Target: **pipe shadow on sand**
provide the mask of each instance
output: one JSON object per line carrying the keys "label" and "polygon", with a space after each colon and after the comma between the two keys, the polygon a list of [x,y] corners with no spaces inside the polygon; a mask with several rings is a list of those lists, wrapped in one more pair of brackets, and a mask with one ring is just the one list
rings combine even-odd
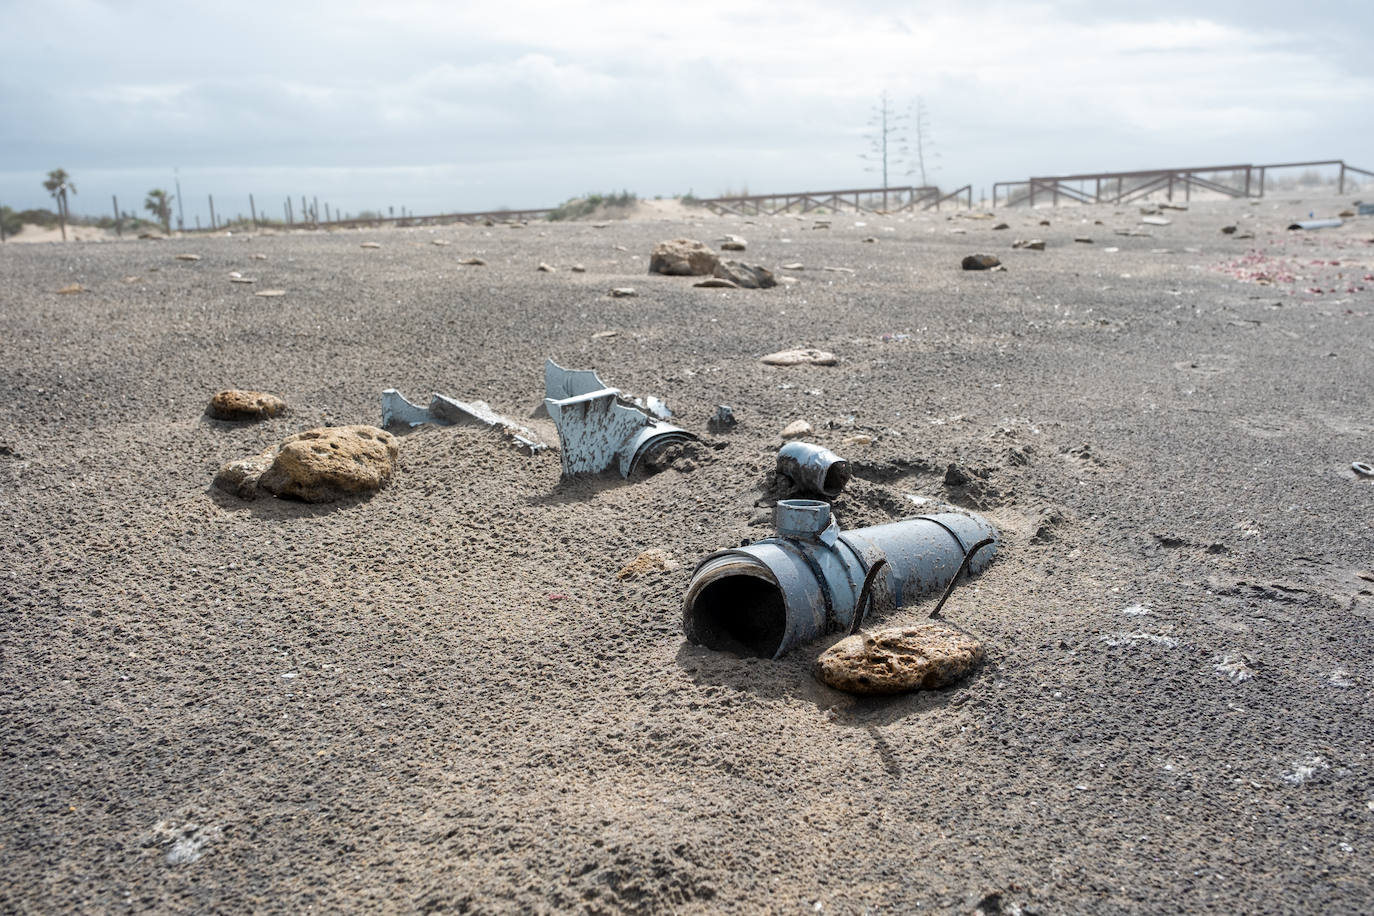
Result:
{"label": "pipe shadow on sand", "polygon": [[948,687],[887,696],[857,696],[833,689],[816,678],[812,669],[817,656],[841,637],[836,637],[801,647],[778,660],[742,657],[684,642],[676,655],[677,664],[696,684],[731,688],[766,699],[801,699],[812,703],[838,725],[849,727],[883,727],[910,717],[923,715],[963,700],[984,678],[981,668],[964,681]]}

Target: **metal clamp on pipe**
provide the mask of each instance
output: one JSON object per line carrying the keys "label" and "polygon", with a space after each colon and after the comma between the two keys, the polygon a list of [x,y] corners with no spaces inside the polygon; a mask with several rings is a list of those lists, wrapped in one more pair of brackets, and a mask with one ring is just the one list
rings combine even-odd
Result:
{"label": "metal clamp on pipe", "polygon": [[[697,566],[684,600],[684,633],[691,642],[741,655],[776,658],[827,633],[850,628],[866,573],[881,558],[889,564],[875,583],[871,609],[878,615],[945,588],[961,566],[968,548],[987,537],[998,539],[997,531],[983,518],[954,512],[916,517],[841,533],[826,502],[813,500],[780,500],[774,512],[778,536],[710,555]],[[969,564],[968,575],[978,574],[990,564],[1000,543],[995,540],[992,547],[979,551]]]}

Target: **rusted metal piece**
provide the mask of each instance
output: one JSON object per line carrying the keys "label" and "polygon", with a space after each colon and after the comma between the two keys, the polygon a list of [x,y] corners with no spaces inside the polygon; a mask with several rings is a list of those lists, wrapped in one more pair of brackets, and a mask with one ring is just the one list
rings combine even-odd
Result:
{"label": "rusted metal piece", "polygon": [[818,445],[801,442],[790,442],[779,449],[777,461],[777,473],[786,476],[796,488],[831,498],[837,497],[851,478],[848,462],[830,450]]}
{"label": "rusted metal piece", "polygon": [[995,538],[989,537],[982,540],[971,546],[966,553],[959,569],[951,579],[944,592],[929,616],[932,620],[938,618],[943,607],[949,598],[960,578],[966,571],[975,554],[980,550],[995,543]]}
{"label": "rusted metal piece", "polygon": [[[828,632],[851,630],[867,580],[872,598],[864,605],[867,613],[883,613],[945,588],[967,559],[969,573],[981,572],[992,560],[997,550],[980,550],[972,557],[965,546],[991,537],[997,544],[997,532],[979,516],[951,513],[918,517],[842,533],[832,518],[828,502],[808,500],[780,500],[774,517],[778,536],[708,556],[697,566],[684,600],[684,632],[689,641],[738,654],[775,658]],[[867,576],[882,560],[888,564],[888,575]]]}
{"label": "rusted metal piece", "polygon": [[871,608],[873,588],[878,575],[888,564],[886,558],[881,558],[870,566],[866,575],[864,581],[856,607],[856,612],[848,635],[854,635],[859,632],[867,612]]}
{"label": "rusted metal piece", "polygon": [[531,455],[548,448],[535,433],[496,412],[484,401],[465,402],[434,393],[427,408],[408,401],[395,389],[385,389],[382,394],[382,428],[390,430],[401,428],[412,429],[423,424],[450,425],[468,425],[499,429],[518,447]]}
{"label": "rusted metal piece", "polygon": [[625,398],[618,389],[607,387],[592,370],[567,370],[548,358],[545,367],[546,396],[543,404],[559,431],[562,469],[564,476],[601,473],[614,467],[627,479],[647,455],[672,443],[698,439],[696,435],[656,418],[648,411],[666,412],[666,406],[656,398],[650,398],[648,406],[640,407]]}

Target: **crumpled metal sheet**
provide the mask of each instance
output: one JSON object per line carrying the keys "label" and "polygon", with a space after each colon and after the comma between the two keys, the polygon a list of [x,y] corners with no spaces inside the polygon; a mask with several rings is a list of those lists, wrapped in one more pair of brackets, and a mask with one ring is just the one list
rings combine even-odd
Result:
{"label": "crumpled metal sheet", "polygon": [[641,408],[626,400],[619,390],[605,385],[593,370],[568,370],[548,358],[545,366],[546,410],[558,429],[560,440],[560,456],[564,475],[597,474],[615,467],[623,477],[629,477],[647,453],[671,442],[693,440],[697,436],[650,415],[649,410],[668,412],[662,401],[650,397],[647,407]]}
{"label": "crumpled metal sheet", "polygon": [[412,428],[428,423],[440,425],[472,425],[499,429],[518,447],[532,455],[549,447],[534,432],[497,413],[484,401],[463,402],[437,393],[433,394],[428,407],[422,407],[408,400],[395,389],[385,389],[382,394],[382,428],[387,429],[402,427]]}

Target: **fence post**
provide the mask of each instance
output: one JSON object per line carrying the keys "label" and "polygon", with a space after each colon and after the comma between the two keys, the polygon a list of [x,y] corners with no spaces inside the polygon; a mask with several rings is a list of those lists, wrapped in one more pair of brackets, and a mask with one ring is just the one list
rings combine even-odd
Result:
{"label": "fence post", "polygon": [[250,206],[250,213],[254,229],[258,229],[258,224],[253,196],[250,192],[249,198]]}
{"label": "fence post", "polygon": [[1342,159],[1340,166],[1339,175],[1338,194],[1344,195],[1345,176],[1346,166]]}
{"label": "fence post", "polygon": [[114,212],[116,233],[118,237],[122,237],[122,224],[116,195],[112,195],[112,201]]}
{"label": "fence post", "polygon": [[217,224],[213,201],[213,195],[208,195],[211,227],[212,231],[217,228]]}

